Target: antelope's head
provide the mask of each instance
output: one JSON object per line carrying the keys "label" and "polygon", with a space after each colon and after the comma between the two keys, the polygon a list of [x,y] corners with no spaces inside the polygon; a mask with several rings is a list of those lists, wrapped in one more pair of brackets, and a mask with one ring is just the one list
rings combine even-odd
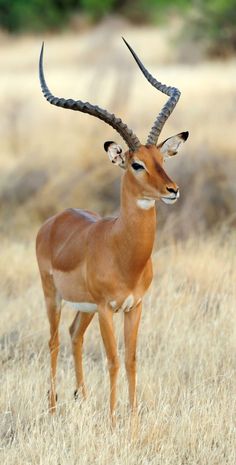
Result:
{"label": "antelope's head", "polygon": [[158,138],[165,123],[177,104],[180,96],[180,91],[176,88],[166,86],[155,79],[144,66],[130,45],[123,39],[130,51],[143,74],[150,84],[160,91],[170,97],[158,115],[152,127],[145,145],[142,145],[137,137],[120,118],[97,106],[89,103],[78,100],[59,98],[52,95],[46,83],[43,70],[43,56],[44,44],[42,46],[39,63],[39,74],[42,91],[45,97],[51,104],[67,109],[84,112],[100,119],[114,128],[122,137],[129,148],[125,152],[121,146],[112,141],[105,142],[104,147],[112,163],[119,166],[127,171],[127,175],[137,196],[141,202],[156,200],[160,199],[169,204],[173,203],[179,198],[179,188],[169,177],[163,167],[165,159],[176,155],[181,145],[187,140],[189,133],[186,131],[171,137],[158,144]]}

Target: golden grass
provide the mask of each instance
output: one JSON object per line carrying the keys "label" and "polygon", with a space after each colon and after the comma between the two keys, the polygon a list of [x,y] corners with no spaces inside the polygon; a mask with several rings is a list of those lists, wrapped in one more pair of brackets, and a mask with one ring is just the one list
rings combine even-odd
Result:
{"label": "golden grass", "polygon": [[[108,418],[108,374],[96,317],[85,338],[84,366],[89,395],[85,402],[73,401],[74,379],[73,364],[67,327],[72,319],[72,310],[64,309],[61,331],[61,347],[58,372],[58,389],[59,400],[57,413],[52,419],[47,410],[47,395],[49,370],[48,329],[39,279],[33,266],[33,244],[24,249],[17,246],[17,256],[20,264],[28,256],[23,272],[15,262],[16,251],[14,245],[8,246],[8,258],[15,270],[15,277],[8,275],[6,279],[18,290],[20,274],[25,274],[26,280],[20,282],[21,292],[13,292],[10,300],[3,285],[1,303],[3,312],[2,360],[4,371],[1,388],[1,464],[49,464],[54,463],[73,464],[141,464],[145,463],[221,465],[235,462],[234,434],[235,384],[235,286],[235,235],[207,238],[170,246],[160,250],[154,256],[154,263],[158,273],[145,300],[138,344],[138,378],[139,424],[135,436],[130,433],[128,418],[126,378],[123,365],[120,373],[118,389],[118,423],[116,429],[111,433]],[[123,362],[122,315],[115,318],[121,358]],[[32,272],[30,286],[27,282],[28,271]]]}
{"label": "golden grass", "polygon": [[[61,329],[61,348],[58,373],[58,412],[53,418],[47,412],[47,397],[49,370],[48,335],[49,331],[34,251],[34,240],[39,223],[47,216],[68,206],[93,208],[105,214],[118,206],[118,181],[121,173],[107,162],[103,147],[104,140],[120,140],[109,127],[91,117],[50,107],[43,99],[39,89],[37,66],[41,38],[27,37],[1,40],[0,102],[1,106],[0,210],[1,222],[0,288],[1,322],[0,338],[2,371],[0,402],[0,462],[5,465],[68,464],[189,465],[223,465],[235,463],[235,285],[235,234],[229,230],[235,220],[235,113],[233,99],[236,91],[235,61],[193,64],[179,63],[176,59],[176,50],[170,43],[166,32],[152,28],[131,28],[123,23],[109,22],[79,36],[71,34],[46,37],[45,70],[49,86],[55,94],[89,100],[109,109],[122,117],[144,141],[164,98],[152,89],[140,74],[120,39],[123,34],[135,48],[151,71],[164,82],[178,86],[182,91],[181,100],[163,132],[163,138],[183,130],[190,130],[190,137],[182,156],[168,164],[168,171],[181,186],[181,200],[174,208],[159,207],[159,226],[157,247],[154,256],[155,279],[145,301],[138,346],[138,377],[139,425],[135,435],[130,434],[126,382],[123,364],[120,372],[118,392],[118,425],[112,432],[108,420],[108,374],[96,317],[85,339],[85,371],[89,397],[86,402],[73,402],[74,377],[68,327],[74,313],[65,307]],[[115,317],[121,358],[123,362],[122,316]]]}

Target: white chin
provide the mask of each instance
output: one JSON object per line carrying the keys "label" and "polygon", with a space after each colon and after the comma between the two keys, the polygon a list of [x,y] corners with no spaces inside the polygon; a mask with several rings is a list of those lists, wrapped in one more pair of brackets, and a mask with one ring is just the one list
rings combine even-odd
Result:
{"label": "white chin", "polygon": [[162,197],[161,199],[164,203],[169,204],[174,204],[177,200],[177,198],[172,199],[170,198],[164,198]]}

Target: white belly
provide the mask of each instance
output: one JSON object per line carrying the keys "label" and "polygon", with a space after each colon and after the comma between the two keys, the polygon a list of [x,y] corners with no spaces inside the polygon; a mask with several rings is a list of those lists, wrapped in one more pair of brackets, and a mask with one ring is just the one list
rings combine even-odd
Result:
{"label": "white belly", "polygon": [[[94,313],[98,311],[98,309],[97,305],[93,303],[83,302],[73,302],[64,300],[64,302],[74,309],[75,310],[86,313]],[[134,298],[132,294],[130,294],[123,302],[121,305],[118,305],[116,301],[110,301],[109,304],[115,313],[120,311],[123,312],[128,312],[131,310],[134,305]],[[141,299],[140,297],[136,303],[136,305],[140,303]]]}
{"label": "white belly", "polygon": [[97,312],[98,309],[96,304],[92,303],[80,302],[72,302],[64,300],[64,302],[70,306],[75,310],[80,311],[86,313],[93,313]]}

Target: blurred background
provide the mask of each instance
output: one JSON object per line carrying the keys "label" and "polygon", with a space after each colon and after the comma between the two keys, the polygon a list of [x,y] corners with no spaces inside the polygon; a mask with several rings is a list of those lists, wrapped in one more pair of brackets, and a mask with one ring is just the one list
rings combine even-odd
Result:
{"label": "blurred background", "polygon": [[0,48],[1,64],[0,87],[1,120],[0,197],[1,234],[8,239],[28,240],[33,238],[38,227],[47,217],[67,207],[84,207],[98,210],[102,215],[114,213],[119,205],[119,187],[121,172],[110,164],[103,149],[104,140],[114,140],[124,143],[110,127],[90,116],[51,107],[42,96],[38,79],[38,58],[42,40],[46,41],[45,54],[45,72],[49,87],[55,95],[90,101],[120,116],[144,142],[155,118],[167,98],[153,89],[143,77],[122,41],[121,35],[128,40],[153,75],[166,84],[178,87],[182,93],[179,103],[163,130],[162,139],[184,130],[190,130],[190,136],[180,156],[166,164],[166,169],[181,187],[181,199],[174,207],[159,205],[159,225],[162,239],[185,238],[190,235],[208,232],[223,226],[235,227],[236,184],[234,179],[236,164],[235,152],[236,144],[235,126],[236,84],[236,4],[235,0],[168,0],[135,1],[99,0],[0,0]]}

